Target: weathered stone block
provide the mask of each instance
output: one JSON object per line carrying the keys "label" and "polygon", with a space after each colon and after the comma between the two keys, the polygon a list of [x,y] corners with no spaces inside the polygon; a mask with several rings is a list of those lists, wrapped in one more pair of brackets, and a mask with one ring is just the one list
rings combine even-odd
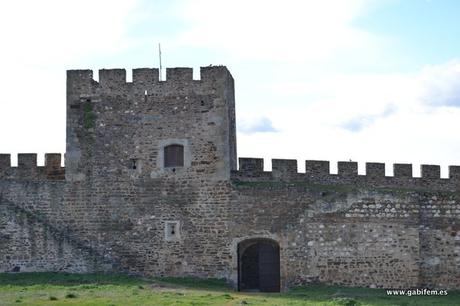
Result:
{"label": "weathered stone block", "polygon": [[3,170],[11,167],[11,155],[9,154],[0,154],[0,170]]}
{"label": "weathered stone block", "polygon": [[37,167],[37,154],[33,153],[22,153],[18,154],[18,168],[27,168],[29,169]]}
{"label": "weathered stone block", "polygon": [[345,176],[357,176],[358,174],[358,163],[356,162],[349,162],[339,161],[338,164],[338,175]]}
{"label": "weathered stone block", "polygon": [[305,163],[306,175],[311,176],[320,176],[329,175],[330,171],[330,165],[329,161],[307,160]]}
{"label": "weathered stone block", "polygon": [[412,176],[412,164],[394,164],[393,167],[394,177],[401,178],[411,178]]}
{"label": "weathered stone block", "polygon": [[193,79],[193,69],[191,68],[167,68],[166,71],[166,80],[169,81],[179,81],[177,82],[192,81]]}
{"label": "weathered stone block", "polygon": [[281,178],[281,179],[295,176],[297,173],[297,160],[279,159],[272,159],[272,174],[274,178]]}
{"label": "weathered stone block", "polygon": [[250,172],[254,173],[259,172],[263,172],[264,162],[262,158],[239,158],[239,170],[245,172]]}
{"label": "weathered stone block", "polygon": [[429,178],[436,179],[440,178],[440,166],[438,165],[421,165],[421,176],[424,178]]}
{"label": "weathered stone block", "polygon": [[385,177],[385,164],[383,163],[366,163],[366,175],[370,177]]}

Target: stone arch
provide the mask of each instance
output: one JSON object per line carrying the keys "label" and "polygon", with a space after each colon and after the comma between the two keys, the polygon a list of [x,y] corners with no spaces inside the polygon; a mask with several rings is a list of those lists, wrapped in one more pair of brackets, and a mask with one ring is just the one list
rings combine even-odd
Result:
{"label": "stone arch", "polygon": [[251,238],[239,242],[237,246],[238,270],[238,290],[243,291],[279,292],[281,287],[280,258],[280,247],[277,241],[267,238]]}

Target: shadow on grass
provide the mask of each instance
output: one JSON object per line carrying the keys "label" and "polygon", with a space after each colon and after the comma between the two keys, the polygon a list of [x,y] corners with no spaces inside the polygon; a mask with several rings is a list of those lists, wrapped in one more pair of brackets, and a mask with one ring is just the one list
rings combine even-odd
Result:
{"label": "shadow on grass", "polygon": [[158,277],[153,279],[159,284],[167,286],[171,286],[171,285],[185,288],[198,289],[208,290],[213,291],[234,291],[232,287],[224,280],[220,279],[203,279],[192,277]]}
{"label": "shadow on grass", "polygon": [[224,280],[212,279],[182,278],[176,278],[164,277],[155,279],[169,287],[175,286],[187,289],[194,289],[210,291],[218,291],[223,293],[231,299],[237,296],[243,300],[247,298],[249,304],[255,303],[259,305],[266,303],[274,303],[277,305],[284,305],[284,303],[295,305],[326,305],[349,306],[369,305],[380,306],[388,305],[411,306],[435,305],[456,306],[460,305],[460,291],[456,291],[450,290],[448,296],[388,296],[385,289],[379,289],[347,287],[319,284],[313,284],[306,286],[292,288],[286,292],[278,293],[242,292],[235,292]]}
{"label": "shadow on grass", "polygon": [[71,273],[49,272],[25,272],[21,273],[0,273],[0,286],[8,285],[15,286],[49,285],[68,286],[73,286],[90,284],[101,285],[157,285],[161,287],[177,287],[197,289],[223,291],[232,289],[224,280],[216,279],[203,279],[192,277],[158,277],[146,278],[135,276],[131,276],[123,274],[81,274]]}
{"label": "shadow on grass", "polygon": [[460,291],[456,291],[450,290],[447,296],[395,296],[387,295],[387,289],[358,288],[354,287],[345,287],[330,285],[316,284],[306,286],[293,288],[286,293],[280,295],[290,299],[306,299],[310,301],[315,301],[323,303],[330,301],[334,305],[341,305],[352,306],[357,305],[373,305],[377,306],[384,305],[412,306],[431,305],[460,305]]}
{"label": "shadow on grass", "polygon": [[47,285],[70,286],[89,284],[98,284],[103,285],[107,284],[118,285],[137,285],[153,283],[138,277],[118,274],[78,274],[68,273],[46,272],[32,272],[30,273],[0,273],[0,286],[6,285],[19,286]]}

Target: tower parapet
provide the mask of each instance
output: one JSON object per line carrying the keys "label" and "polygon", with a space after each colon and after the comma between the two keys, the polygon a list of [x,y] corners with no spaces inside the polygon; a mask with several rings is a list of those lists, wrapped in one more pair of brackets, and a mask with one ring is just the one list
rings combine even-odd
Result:
{"label": "tower parapet", "polygon": [[203,91],[211,89],[217,85],[217,81],[224,79],[228,79],[233,83],[233,79],[225,66],[200,67],[200,80],[193,80],[193,68],[166,68],[166,80],[159,81],[159,70],[156,68],[137,68],[132,70],[132,82],[127,82],[126,69],[99,69],[99,82],[94,80],[92,70],[67,70],[67,88],[75,93],[79,93],[84,96],[86,94],[133,95],[137,93],[144,94],[147,89],[147,94],[151,91],[160,93],[164,90],[173,86],[177,93],[193,90]]}
{"label": "tower parapet", "polygon": [[[133,82],[126,82],[126,69],[99,69],[99,81],[94,81],[92,70],[71,70],[67,72],[67,125],[66,172],[67,178],[72,181],[85,180],[88,176],[99,177],[105,172],[124,174],[129,177],[133,175],[129,165],[136,164],[136,177],[141,176],[154,178],[169,175],[190,177],[204,172],[215,178],[229,179],[231,170],[236,169],[236,145],[234,91],[233,79],[226,67],[222,66],[200,67],[200,80],[193,80],[193,68],[166,68],[166,80],[159,81],[158,68],[143,68],[133,69]],[[185,166],[171,173],[163,164],[164,155],[163,148],[166,144],[170,145],[174,144],[183,146],[183,153],[192,151],[193,155],[184,156]]]}

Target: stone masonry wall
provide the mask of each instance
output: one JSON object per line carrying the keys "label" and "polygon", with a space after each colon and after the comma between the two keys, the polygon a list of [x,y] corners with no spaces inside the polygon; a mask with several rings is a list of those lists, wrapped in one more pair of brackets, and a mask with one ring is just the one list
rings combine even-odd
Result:
{"label": "stone masonry wall", "polygon": [[79,240],[63,229],[55,226],[52,221],[60,219],[61,214],[66,213],[60,210],[63,200],[65,182],[27,181],[0,181],[0,240],[1,244],[0,253],[0,272],[25,272],[48,271],[83,272],[114,271],[110,262],[105,262],[96,254]]}
{"label": "stone masonry wall", "polygon": [[[321,282],[357,286],[406,288],[425,286],[445,288],[460,288],[460,168],[451,165],[449,179],[440,179],[438,166],[422,165],[422,178],[412,178],[412,166],[407,164],[394,165],[394,177],[386,177],[383,163],[368,163],[366,175],[357,175],[357,163],[340,162],[337,175],[329,174],[329,163],[324,161],[306,161],[306,173],[297,173],[297,162],[292,160],[273,160],[272,172],[264,172],[262,159],[240,159],[237,171],[233,78],[224,66],[201,68],[201,80],[192,80],[192,70],[187,68],[167,69],[167,81],[159,81],[157,69],[137,69],[133,71],[133,82],[126,82],[124,69],[100,70],[98,83],[93,79],[91,70],[69,70],[67,81],[67,147],[65,169],[60,166],[60,155],[48,154],[44,167],[36,167],[36,154],[20,155],[18,167],[10,167],[10,155],[0,155],[0,240],[4,246],[0,251],[0,271],[10,271],[18,267],[23,271],[107,271],[151,275],[214,277],[226,279],[236,287],[238,276],[238,245],[248,239],[272,239],[280,246],[281,282],[282,288],[313,282]],[[184,167],[164,167],[164,146],[178,144],[184,146]]]}
{"label": "stone masonry wall", "polygon": [[[378,176],[358,176],[356,171],[343,171],[339,163],[339,175],[329,174],[329,167],[324,167],[324,162],[307,161],[307,164],[323,164],[312,171],[307,166],[307,173],[297,173],[296,161],[274,160],[272,172],[263,172],[263,161],[259,159],[240,159],[240,171],[232,173],[233,183],[238,193],[233,200],[244,216],[238,228],[249,236],[257,236],[257,232],[275,236],[282,247],[282,273],[286,286],[318,281],[337,284],[391,288],[408,288],[425,286],[445,288],[458,288],[460,284],[460,197],[458,190],[458,181],[455,175],[448,179],[432,177],[412,178],[411,174],[404,177],[384,177],[384,167]],[[317,175],[311,172],[322,173]]]}
{"label": "stone masonry wall", "polygon": [[[216,254],[211,249],[223,243],[219,236],[209,235],[220,205],[225,215],[224,204],[228,202],[228,181],[231,169],[236,167],[236,155],[234,125],[233,79],[224,67],[203,67],[200,81],[192,80],[192,70],[187,68],[167,69],[167,82],[158,82],[156,69],[136,69],[133,74],[133,83],[126,83],[124,70],[101,70],[99,83],[93,80],[90,71],[68,71],[67,145],[65,176],[61,191],[54,193],[62,197],[58,200],[49,197],[48,187],[52,177],[34,174],[45,172],[35,164],[36,155],[19,155],[20,167],[10,167],[9,155],[1,155],[2,203],[13,203],[20,209],[39,214],[47,225],[69,238],[76,247],[86,250],[98,260],[97,270],[104,270],[108,265],[129,273],[156,275],[193,275],[205,277],[226,277],[229,266],[215,260],[201,260],[206,257],[215,258]],[[166,168],[162,166],[162,146],[172,143],[184,144],[186,167]],[[178,223],[179,235],[170,240],[165,237],[166,225],[172,222]],[[33,188],[29,181],[40,182],[40,189]],[[132,160],[136,160],[136,169],[132,169]],[[21,161],[28,157],[27,165]],[[81,266],[81,272],[89,270]]]}

